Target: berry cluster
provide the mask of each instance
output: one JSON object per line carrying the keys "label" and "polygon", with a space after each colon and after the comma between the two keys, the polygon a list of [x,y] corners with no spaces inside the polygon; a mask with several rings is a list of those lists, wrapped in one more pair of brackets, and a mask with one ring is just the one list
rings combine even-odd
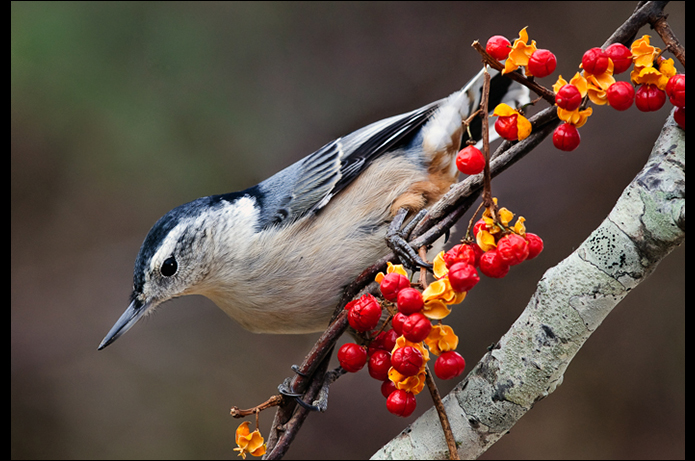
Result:
{"label": "berry cluster", "polygon": [[[558,116],[563,122],[553,133],[553,144],[560,150],[571,151],[577,148],[580,142],[578,128],[584,125],[592,112],[592,108],[587,106],[589,100],[596,105],[609,105],[619,111],[628,110],[634,103],[641,112],[656,111],[664,105],[667,97],[676,108],[674,119],[685,130],[685,74],[677,74],[673,59],[662,58],[660,49],[651,45],[649,36],[645,35],[633,43],[629,48],[617,42],[603,49],[598,47],[592,48],[584,53],[579,72],[568,82],[560,76],[553,87]],[[524,27],[513,45],[505,38],[499,35],[489,38],[486,47],[486,52],[499,61],[506,60],[503,74],[524,66],[527,76],[543,77],[551,74],[556,68],[556,57],[547,50],[537,49],[535,40],[528,44],[528,35]],[[530,123],[527,132],[520,129],[524,117],[509,107],[497,107],[493,115],[499,115],[495,128],[499,135],[508,140],[522,139],[530,133]],[[633,66],[629,81],[616,81],[613,76],[628,71]]]}
{"label": "berry cluster", "polygon": [[[341,366],[348,372],[357,372],[366,364],[371,377],[382,382],[381,392],[387,399],[387,408],[391,413],[405,417],[411,415],[416,406],[415,395],[422,391],[425,385],[427,363],[430,359],[430,352],[439,356],[434,365],[435,374],[442,379],[451,379],[461,374],[465,367],[465,360],[454,350],[458,344],[458,338],[450,327],[441,324],[433,325],[431,320],[444,317],[436,306],[429,306],[441,298],[442,294],[429,287],[423,292],[413,287],[403,266],[389,264],[386,274],[380,273],[377,277],[383,298],[381,302],[369,293],[346,305],[349,324],[357,331],[367,335],[368,345],[364,347],[353,342],[342,345],[337,354]],[[462,301],[465,293],[454,294],[450,286],[446,304],[453,304]],[[382,311],[382,305],[386,306],[390,313],[389,319],[380,329],[376,330]]]}
{"label": "berry cluster", "polygon": [[525,220],[521,215],[512,227],[511,222],[515,215],[505,207],[495,211],[496,206],[487,208],[484,212],[482,218],[473,225],[473,234],[476,240],[466,245],[473,250],[468,250],[468,257],[469,263],[479,267],[481,272],[485,275],[492,278],[501,278],[507,275],[511,266],[517,265],[524,261],[535,258],[543,250],[543,240],[535,234],[526,231],[524,224]]}
{"label": "berry cluster", "polygon": [[505,37],[498,35],[492,37],[487,41],[486,50],[491,56],[499,61],[506,59],[504,73],[512,72],[520,67],[524,67],[526,76],[533,76],[541,78],[552,74],[556,68],[557,62],[555,55],[548,50],[537,48],[535,39],[528,45],[528,34],[525,27],[519,33],[519,37],[512,45]]}
{"label": "berry cluster", "polygon": [[[557,60],[554,54],[548,50],[537,48],[535,39],[528,44],[528,34],[525,27],[519,32],[519,36],[512,45],[505,37],[498,35],[492,37],[487,41],[486,52],[499,61],[505,60],[505,67],[502,73],[509,73],[523,66],[526,76],[542,78],[552,74],[556,68]],[[492,114],[498,116],[495,126],[496,132],[503,138],[510,141],[523,140],[531,133],[531,125],[521,112],[515,110],[506,104],[499,104]]]}
{"label": "berry cluster", "polygon": [[[567,151],[573,150],[579,145],[580,137],[577,129],[583,125],[592,112],[591,108],[582,108],[586,103],[587,99],[596,105],[609,105],[620,112],[626,110],[634,104],[642,112],[656,111],[664,106],[667,94],[670,100],[677,108],[674,118],[684,130],[685,116],[685,75],[676,73],[673,59],[664,59],[659,49],[650,45],[650,37],[646,35],[634,42],[630,48],[618,43],[608,46],[605,50],[597,47],[589,50],[583,55],[581,65],[582,73],[577,73],[568,83],[560,76],[554,87],[559,117],[565,122],[557,128],[553,136],[553,143],[557,148]],[[613,76],[627,71],[634,65],[630,77],[631,82],[625,81],[616,81]],[[636,92],[634,85],[638,85]]]}
{"label": "berry cluster", "polygon": [[[523,217],[519,217],[513,227],[510,223],[514,215],[504,207],[496,211],[496,204],[485,210],[482,218],[474,226],[475,241],[467,239],[446,252],[440,252],[433,261],[433,270],[436,280],[421,291],[413,287],[403,266],[389,264],[386,274],[381,273],[376,277],[383,298],[382,302],[369,293],[347,304],[349,325],[358,332],[365,334],[367,346],[351,343],[344,344],[336,354],[341,365],[347,372],[357,372],[367,365],[370,376],[382,382],[381,392],[387,399],[387,408],[391,413],[405,417],[411,415],[416,406],[415,396],[424,389],[426,377],[426,366],[431,354],[438,356],[434,365],[434,374],[441,379],[451,379],[461,375],[465,367],[465,359],[455,351],[459,339],[451,327],[440,323],[451,311],[448,306],[462,302],[468,292],[479,282],[478,269],[486,276],[496,278],[504,277],[512,266],[537,256],[543,248],[543,242],[537,235],[526,232]],[[377,330],[384,306],[391,314],[386,322]]]}

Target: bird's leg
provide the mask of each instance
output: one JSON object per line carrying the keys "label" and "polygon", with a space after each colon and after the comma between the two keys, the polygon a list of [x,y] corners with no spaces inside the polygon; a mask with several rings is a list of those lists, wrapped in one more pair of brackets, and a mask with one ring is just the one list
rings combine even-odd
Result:
{"label": "bird's leg", "polygon": [[422,210],[415,216],[411,220],[408,224],[402,227],[409,210],[406,208],[400,208],[396,214],[388,229],[386,236],[387,245],[391,248],[402,263],[412,269],[420,267],[431,269],[432,265],[422,260],[416,252],[406,240],[416,225],[420,222],[427,212],[427,210]]}
{"label": "bird's leg", "polygon": [[[344,332],[348,325],[346,313],[341,311],[341,315],[333,321],[329,327],[319,339],[300,366],[293,365],[292,369],[296,374],[294,377],[285,379],[278,387],[280,394],[296,401],[297,404],[307,409],[315,411],[322,411],[319,404],[315,405],[310,405],[301,398],[307,393],[307,389],[312,382],[319,380],[323,385],[327,386],[335,380],[339,375],[332,379],[327,379],[326,376],[332,376],[331,373],[317,372],[317,369],[321,369],[322,362],[326,362],[325,366],[323,370],[327,369],[327,362],[330,358],[331,352],[338,337]],[[329,384],[323,384],[325,380]]]}
{"label": "bird's leg", "polygon": [[[311,404],[304,402],[301,394],[291,393],[285,385],[285,391],[280,391],[283,395],[294,398],[297,404],[310,411],[325,412],[327,408],[329,389],[331,384],[341,376],[347,372],[343,369],[339,367],[331,371],[324,373],[323,382],[316,398]],[[287,385],[287,380],[283,384]]]}
{"label": "bird's leg", "polygon": [[281,395],[292,398],[296,398],[301,397],[304,393],[294,392],[291,385],[292,379],[288,377],[278,386],[278,390]]}
{"label": "bird's leg", "polygon": [[318,394],[317,399],[313,403],[312,409],[315,409],[321,412],[325,412],[327,408],[329,388],[331,384],[335,381],[341,376],[347,372],[340,367],[335,369],[326,373],[324,379],[324,381]]}

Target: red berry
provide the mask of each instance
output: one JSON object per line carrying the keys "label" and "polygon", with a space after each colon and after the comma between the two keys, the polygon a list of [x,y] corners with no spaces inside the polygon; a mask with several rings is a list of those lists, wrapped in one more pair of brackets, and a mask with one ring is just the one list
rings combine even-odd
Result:
{"label": "red berry", "polygon": [[402,335],[402,326],[408,316],[404,314],[401,312],[397,312],[391,321],[393,329],[398,335]]}
{"label": "red berry", "polygon": [[402,328],[402,335],[409,341],[416,343],[423,341],[429,334],[432,328],[432,324],[428,318],[420,312],[412,313],[403,323]]}
{"label": "red berry", "polygon": [[607,89],[606,94],[609,105],[620,112],[630,108],[634,100],[635,92],[633,87],[629,82],[619,81],[614,83]]}
{"label": "red berry", "polygon": [[466,292],[472,289],[479,281],[479,277],[474,266],[468,263],[456,263],[450,267],[448,277],[453,290],[457,292]]}
{"label": "red berry", "polygon": [[484,252],[479,246],[477,243],[473,242],[474,243],[469,244],[475,254],[475,262],[473,263],[474,267],[478,267],[480,258],[484,253]]}
{"label": "red berry", "polygon": [[482,255],[480,259],[480,270],[485,275],[492,278],[502,278],[508,274],[510,266],[502,260],[496,249],[491,249]]}
{"label": "red berry", "polygon": [[620,43],[614,43],[606,48],[605,52],[612,61],[614,65],[613,75],[619,74],[629,69],[632,64],[633,57],[629,48]]}
{"label": "red berry", "polygon": [[369,375],[375,379],[383,381],[388,379],[388,372],[391,366],[390,353],[382,350],[377,350],[370,358],[368,364]]}
{"label": "red berry", "polygon": [[516,141],[518,138],[517,114],[507,116],[499,116],[495,124],[495,129],[498,134],[503,138],[512,141]]}
{"label": "red berry", "polygon": [[527,232],[525,236],[528,243],[529,251],[528,257],[525,259],[529,260],[534,258],[540,254],[543,249],[543,242],[541,238],[537,235],[532,233]]}
{"label": "red berry", "polygon": [[585,52],[582,58],[582,68],[587,72],[594,75],[599,75],[605,73],[609,65],[609,57],[604,50],[598,47],[592,48]]}
{"label": "red berry", "polygon": [[488,41],[486,45],[486,52],[492,56],[495,60],[501,61],[507,58],[511,50],[511,44],[507,38],[500,35],[496,35],[491,37]]}
{"label": "red berry", "polygon": [[508,234],[500,239],[497,244],[497,252],[501,259],[509,265],[516,265],[524,261],[528,257],[529,251],[528,242],[522,237],[516,234]]}
{"label": "red berry", "polygon": [[473,228],[473,235],[477,237],[477,235],[481,229],[483,229],[487,230],[486,223],[481,217],[474,225]]}
{"label": "red berry", "polygon": [[563,123],[555,129],[552,140],[555,147],[560,150],[567,151],[571,151],[577,148],[580,142],[580,136],[576,127],[568,123]]}
{"label": "red berry", "polygon": [[635,100],[635,104],[640,111],[647,112],[659,110],[664,105],[666,98],[666,94],[655,85],[653,84],[643,84],[637,89]]}
{"label": "red berry", "polygon": [[454,351],[450,351],[444,352],[437,358],[434,367],[435,374],[441,379],[446,380],[459,376],[465,369],[465,360],[461,355]]}
{"label": "red berry", "polygon": [[685,130],[685,107],[676,107],[676,109],[674,112],[674,119],[683,130]]}
{"label": "red berry", "polygon": [[528,64],[528,72],[530,76],[535,76],[541,78],[545,77],[553,73],[557,64],[556,56],[548,50],[544,49],[538,49],[530,56]]}
{"label": "red berry", "polygon": [[384,397],[388,398],[393,391],[397,390],[395,383],[387,379],[382,383],[381,388],[381,392]]}
{"label": "red berry", "polygon": [[418,373],[423,364],[423,357],[421,352],[417,349],[411,346],[406,346],[395,349],[392,354],[391,359],[392,366],[400,373],[405,376],[413,376]]}
{"label": "red berry", "polygon": [[411,415],[416,407],[416,399],[414,394],[401,389],[397,389],[391,393],[387,399],[387,408],[389,412],[395,415],[403,417],[407,417]]}
{"label": "red berry", "polygon": [[[381,350],[388,350],[384,346],[384,339],[387,333],[382,331],[376,336],[372,339],[368,345],[368,356],[372,356],[376,351]],[[387,351],[390,352],[390,350]]]}
{"label": "red berry", "polygon": [[386,275],[381,281],[380,286],[381,291],[384,298],[392,302],[396,301],[398,293],[401,289],[410,287],[410,283],[407,277],[395,272],[393,272]]}
{"label": "red berry", "polygon": [[674,105],[681,108],[685,108],[685,74],[676,74],[670,78],[667,84],[665,89],[666,93],[669,97],[670,102]]}
{"label": "red berry", "polygon": [[457,263],[467,263],[473,265],[476,263],[476,253],[472,245],[468,244],[457,244],[444,254],[444,258],[447,268],[452,268],[450,267]]}
{"label": "red berry", "polygon": [[409,315],[421,311],[424,306],[424,301],[421,293],[417,289],[411,288],[404,288],[398,292],[397,302],[398,310],[404,314]]}
{"label": "red berry", "polygon": [[347,343],[340,347],[337,356],[342,368],[349,372],[356,372],[363,368],[367,360],[367,352],[365,348],[354,343]]}
{"label": "red berry", "polygon": [[481,151],[474,146],[469,145],[459,152],[456,158],[456,165],[459,171],[468,175],[473,175],[482,172],[485,166],[485,159]]}
{"label": "red berry", "polygon": [[348,321],[351,327],[360,332],[363,332],[371,330],[376,327],[381,317],[382,310],[377,299],[370,294],[365,294],[355,302],[347,303],[346,310],[349,306]]}
{"label": "red berry", "polygon": [[393,349],[396,343],[397,338],[403,333],[399,333],[393,329],[389,329],[386,333],[383,340],[383,349],[390,353]]}
{"label": "red berry", "polygon": [[570,111],[577,109],[581,105],[582,99],[581,93],[575,85],[570,84],[566,84],[559,90],[555,97],[555,101],[558,106],[563,109]]}

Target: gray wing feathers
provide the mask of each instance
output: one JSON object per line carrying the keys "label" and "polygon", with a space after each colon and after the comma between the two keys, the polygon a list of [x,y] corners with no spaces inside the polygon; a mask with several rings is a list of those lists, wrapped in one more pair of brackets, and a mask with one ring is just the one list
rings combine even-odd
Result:
{"label": "gray wing feathers", "polygon": [[338,193],[353,181],[372,161],[393,148],[406,135],[422,126],[436,107],[436,102],[415,111],[381,120],[327,144],[314,153],[283,170],[259,184],[263,197],[263,212],[261,227],[288,223],[306,214],[317,212],[322,208]]}
{"label": "gray wing feathers", "polygon": [[301,163],[300,174],[293,185],[292,200],[290,204],[291,216],[295,218],[303,214],[312,208],[333,190],[336,184],[342,177],[343,158],[344,154],[342,148],[341,137],[304,159]]}

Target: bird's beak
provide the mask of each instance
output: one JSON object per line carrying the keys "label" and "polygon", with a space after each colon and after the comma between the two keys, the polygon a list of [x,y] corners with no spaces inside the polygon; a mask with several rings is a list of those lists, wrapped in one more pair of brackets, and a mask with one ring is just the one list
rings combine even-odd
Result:
{"label": "bird's beak", "polygon": [[143,304],[139,299],[135,298],[114,325],[102,341],[98,348],[99,351],[113,342],[130,329],[138,321],[151,305],[150,302]]}

